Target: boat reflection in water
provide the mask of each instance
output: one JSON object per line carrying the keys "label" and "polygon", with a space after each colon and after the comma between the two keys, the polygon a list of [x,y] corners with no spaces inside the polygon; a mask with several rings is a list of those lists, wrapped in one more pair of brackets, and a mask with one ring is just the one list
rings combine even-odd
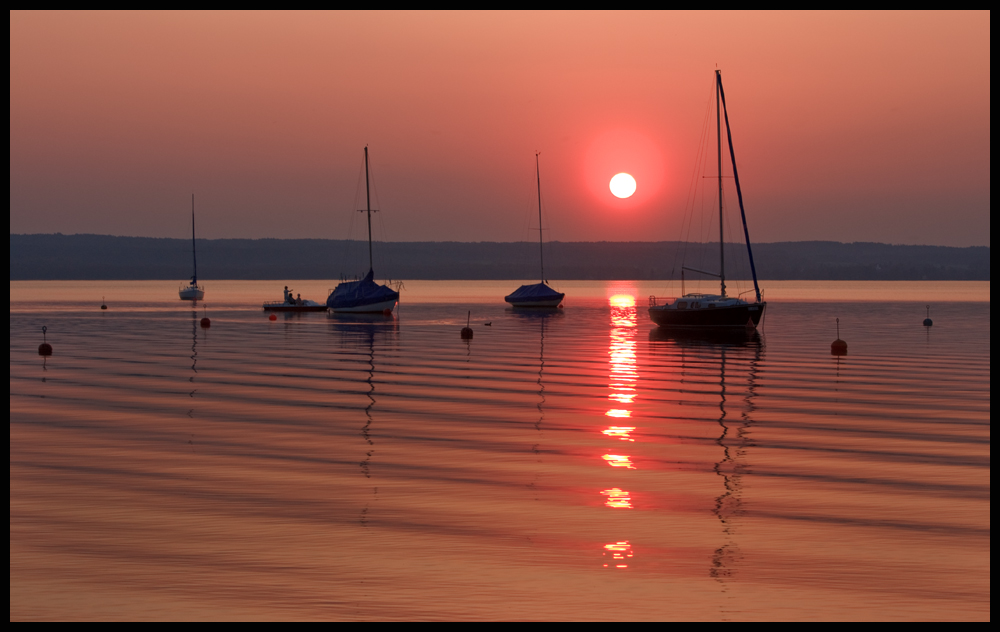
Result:
{"label": "boat reflection in water", "polygon": [[[373,415],[377,400],[377,351],[391,350],[395,345],[399,331],[397,319],[390,314],[354,313],[339,313],[329,312],[329,320],[332,332],[338,337],[341,348],[360,352],[362,390],[364,394],[364,417],[359,419],[360,426],[359,433],[364,442],[364,456],[358,464],[362,475],[367,479],[372,479],[372,464],[375,453],[375,441],[373,435]],[[368,527],[370,519],[369,513],[371,506],[370,501],[365,504],[360,513],[359,522],[361,526]],[[377,499],[378,486],[373,484],[371,500]]]}
{"label": "boat reflection in water", "polygon": [[[753,417],[757,382],[764,349],[764,337],[756,330],[671,330],[660,327],[650,331],[651,355],[671,355],[678,363],[682,377],[695,374],[704,379],[706,369],[711,372],[716,367],[718,410],[716,421],[719,427],[715,442],[720,453],[712,469],[721,480],[722,490],[714,500],[713,511],[721,526],[722,543],[712,554],[709,575],[721,583],[723,591],[727,591],[726,580],[732,577],[742,556],[738,543],[739,517],[743,515],[743,477],[748,468],[747,451],[753,444],[750,434],[755,421]],[[741,395],[734,398],[730,392]]]}
{"label": "boat reflection in water", "polygon": [[[545,419],[546,389],[544,380],[545,362],[545,349],[546,329],[554,319],[560,319],[564,317],[563,311],[545,310],[518,310],[511,313],[512,317],[525,324],[530,329],[537,326],[539,344],[538,349],[538,367],[536,383],[538,400],[536,404],[537,412],[537,419],[534,424],[535,434],[531,450],[541,464],[541,452],[540,448],[543,426]],[[539,474],[541,467],[535,469],[533,480],[527,486],[534,492],[534,500],[539,500],[538,491]]]}

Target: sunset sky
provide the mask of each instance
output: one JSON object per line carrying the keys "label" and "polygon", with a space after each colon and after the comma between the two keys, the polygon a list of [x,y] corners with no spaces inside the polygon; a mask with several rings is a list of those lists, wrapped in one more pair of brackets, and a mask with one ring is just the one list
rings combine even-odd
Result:
{"label": "sunset sky", "polygon": [[[536,207],[534,153],[539,150],[547,240],[680,240],[691,181],[705,182],[695,164],[717,67],[722,71],[752,238],[756,241],[825,240],[964,246],[990,244],[990,12],[896,13],[364,13],[10,12],[10,233],[86,233],[162,237],[189,237],[190,195],[195,193],[200,238],[359,237],[357,187],[365,144],[370,148],[379,206],[378,235],[387,240],[513,241],[536,238],[529,224]],[[636,176],[637,193],[624,201],[611,195],[607,182],[621,170]]]}

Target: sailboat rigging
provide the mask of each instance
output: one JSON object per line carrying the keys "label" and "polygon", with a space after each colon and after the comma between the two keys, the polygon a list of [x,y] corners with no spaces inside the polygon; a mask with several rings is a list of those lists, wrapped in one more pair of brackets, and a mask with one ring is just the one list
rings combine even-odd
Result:
{"label": "sailboat rigging", "polygon": [[371,202],[368,149],[367,145],[364,149],[365,165],[365,174],[369,255],[369,271],[362,280],[342,282],[331,292],[326,302],[327,307],[335,312],[346,313],[391,313],[399,300],[399,293],[384,285],[380,285],[374,282],[371,219]]}
{"label": "sailboat rigging", "polygon": [[[718,274],[682,265],[682,296],[664,305],[659,305],[656,297],[650,296],[649,316],[658,326],[668,328],[733,328],[744,327],[754,330],[759,324],[766,306],[759,285],[747,225],[743,199],[736,162],[720,70],[716,70],[717,151],[718,156],[720,269]],[[723,220],[722,173],[722,140],[721,125],[724,117],[729,150],[740,209],[745,239],[755,291],[755,302],[751,303],[741,298],[728,296],[726,292]],[[683,293],[684,270],[717,277],[720,281],[720,294]]]}
{"label": "sailboat rigging", "polygon": [[505,301],[516,308],[554,308],[559,307],[565,295],[550,288],[546,283],[544,272],[544,257],[542,227],[540,182],[539,153],[536,151],[536,175],[538,198],[539,230],[540,265],[540,284],[523,285],[509,295],[505,296]]}
{"label": "sailboat rigging", "polygon": [[195,230],[194,201],[194,194],[192,194],[192,245],[193,267],[193,274],[189,285],[183,286],[179,289],[179,296],[181,300],[201,300],[204,296],[204,288],[198,285],[197,276],[197,264],[196,253]]}

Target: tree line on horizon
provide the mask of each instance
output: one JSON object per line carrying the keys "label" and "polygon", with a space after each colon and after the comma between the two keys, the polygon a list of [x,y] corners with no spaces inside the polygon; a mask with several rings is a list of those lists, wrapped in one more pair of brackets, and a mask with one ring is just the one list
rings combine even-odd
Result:
{"label": "tree line on horizon", "polygon": [[[761,243],[752,245],[758,277],[763,280],[990,280],[990,247],[911,246],[861,242],[849,243],[814,241]],[[190,278],[192,270],[191,241],[185,239],[48,234],[10,235],[10,280],[157,280]],[[368,267],[368,242],[318,239],[197,239],[199,277],[205,279],[340,279],[364,275]],[[479,280],[527,279],[540,278],[539,244],[530,242],[390,242],[375,244],[374,265],[377,278],[436,280]],[[547,242],[544,247],[545,278],[556,280],[679,280],[681,264],[713,272],[719,268],[719,243],[649,242]],[[726,277],[750,279],[746,248],[742,243],[725,244]]]}

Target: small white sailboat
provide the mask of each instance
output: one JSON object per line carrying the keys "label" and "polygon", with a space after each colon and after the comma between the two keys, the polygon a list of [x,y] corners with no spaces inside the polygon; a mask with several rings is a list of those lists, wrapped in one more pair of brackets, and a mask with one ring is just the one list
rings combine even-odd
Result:
{"label": "small white sailboat", "polygon": [[546,283],[544,272],[544,265],[540,185],[540,172],[537,151],[536,153],[536,175],[538,195],[539,230],[540,260],[541,282],[537,284],[523,285],[513,292],[505,297],[505,301],[516,308],[556,308],[560,306],[565,295],[550,288]]}
{"label": "small white sailboat", "polygon": [[197,268],[195,244],[195,228],[194,205],[194,194],[192,194],[192,244],[193,266],[193,275],[189,284],[185,286],[181,286],[179,290],[179,296],[181,300],[200,300],[204,298],[204,288],[197,283]]}

